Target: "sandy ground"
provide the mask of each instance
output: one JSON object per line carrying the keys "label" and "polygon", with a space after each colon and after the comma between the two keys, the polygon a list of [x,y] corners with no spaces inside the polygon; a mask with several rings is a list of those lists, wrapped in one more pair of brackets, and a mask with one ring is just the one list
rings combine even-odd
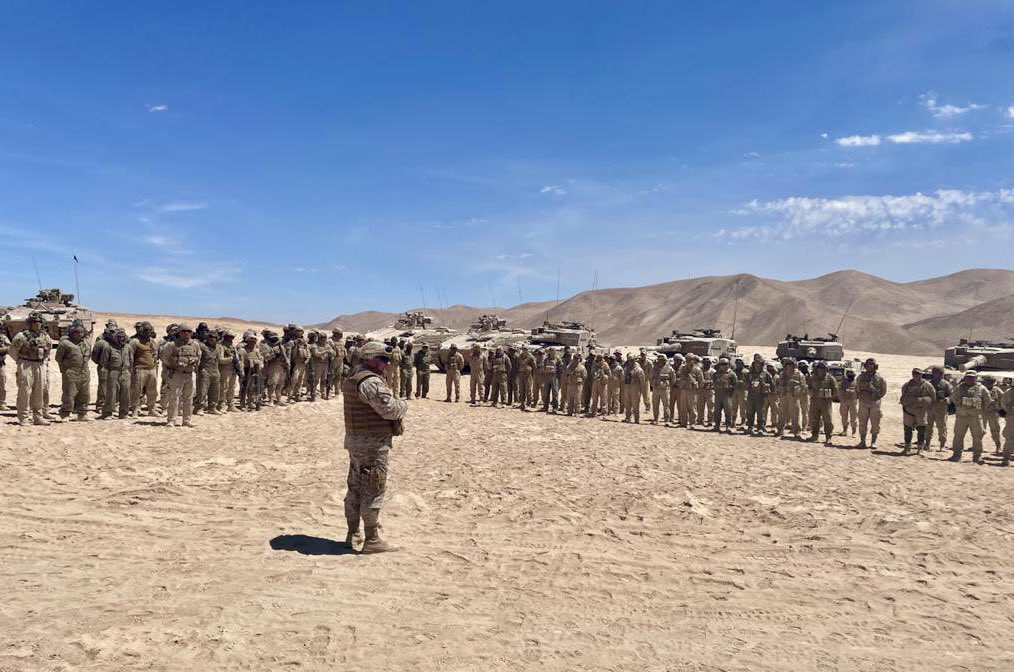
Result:
{"label": "sandy ground", "polygon": [[[332,669],[336,664],[387,670],[1014,670],[1014,537],[1013,470],[944,462],[945,452],[906,459],[837,447],[552,416],[429,401],[412,401],[406,436],[396,441],[384,519],[387,534],[402,550],[383,556],[348,555],[333,541],[344,538],[342,412],[338,400],[198,420],[197,429],[167,429],[146,419],[19,428],[6,410],[0,427],[0,670]],[[902,435],[896,394],[916,358],[884,357],[883,369],[890,381],[883,445],[885,454]],[[442,399],[443,378],[433,375],[434,398]]]}

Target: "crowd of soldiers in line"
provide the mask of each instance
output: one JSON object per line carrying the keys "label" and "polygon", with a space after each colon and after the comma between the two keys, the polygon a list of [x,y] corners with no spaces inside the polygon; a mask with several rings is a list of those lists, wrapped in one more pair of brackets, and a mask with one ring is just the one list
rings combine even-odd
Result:
{"label": "crowd of soldiers in line", "polygon": [[[475,344],[470,357],[470,402],[591,417],[623,415],[622,422],[640,423],[641,404],[651,423],[732,433],[735,429],[747,435],[791,435],[800,440],[805,429],[810,433],[806,440],[832,443],[835,414],[840,418],[841,436],[859,434],[858,447],[876,449],[882,418],[881,406],[889,388],[874,359],[865,360],[862,372],[846,371],[840,381],[829,372],[826,361],[793,361],[768,362],[756,354],[748,365],[742,358],[715,358],[676,354],[671,360],[661,353],[652,360],[647,353],[590,352],[584,357],[565,346],[561,355],[551,348],[532,352],[527,346],[502,348],[487,352]],[[983,437],[988,430],[1005,467],[1014,451],[1014,425],[1007,422],[1001,433],[1000,418],[1014,412],[1014,390],[1008,377],[999,384],[994,377],[968,370],[955,385],[945,377],[944,367],[935,366],[928,372],[913,368],[910,380],[903,385],[899,401],[903,411],[903,454],[919,453],[930,445],[936,430],[940,451],[946,448],[949,415],[955,415],[951,461],[961,461],[966,433],[971,435],[973,462],[981,463]],[[460,401],[460,370],[464,361],[458,353],[448,364],[446,401]]]}
{"label": "crowd of soldiers in line", "polygon": [[[623,415],[623,422],[640,423],[642,403],[653,424],[760,435],[791,435],[800,440],[805,429],[809,440],[831,442],[834,431],[833,406],[837,403],[842,435],[859,433],[859,446],[876,449],[887,386],[874,359],[868,359],[859,375],[848,370],[840,381],[828,371],[826,363],[787,360],[768,362],[756,354],[749,365],[741,358],[656,355],[594,351],[583,357],[569,347],[532,349],[525,345],[487,350],[475,343],[468,357],[470,403],[593,417]],[[61,419],[88,420],[90,365],[97,367],[98,383],[95,409],[101,419],[165,415],[167,425],[191,425],[191,414],[217,414],[331,397],[358,363],[358,351],[366,343],[362,335],[347,339],[339,329],[328,335],[290,323],[280,336],[275,330],[246,330],[237,344],[234,332],[200,323],[195,331],[187,324],[171,324],[161,340],[148,322],[138,322],[131,337],[111,319],[93,345],[87,340],[84,325],[75,323],[57,346],[54,359],[62,372]],[[933,367],[928,374],[917,368],[901,390],[905,454],[929,447],[935,430],[941,451],[946,447],[949,414],[955,416],[951,460],[960,461],[966,434],[971,434],[973,461],[981,462],[983,438],[988,431],[1006,467],[1014,450],[1014,426],[1007,422],[1001,433],[1000,419],[1014,410],[1012,382],[968,371],[956,385],[945,377],[943,367]],[[53,345],[38,316],[31,316],[25,329],[9,343],[0,339],[0,363],[8,352],[18,367],[18,423],[49,424],[47,369]],[[383,376],[397,399],[427,398],[433,358],[427,346],[390,338],[385,343],[391,364]],[[460,402],[465,358],[452,344],[445,365],[446,402]],[[0,375],[0,406],[4,394]]]}

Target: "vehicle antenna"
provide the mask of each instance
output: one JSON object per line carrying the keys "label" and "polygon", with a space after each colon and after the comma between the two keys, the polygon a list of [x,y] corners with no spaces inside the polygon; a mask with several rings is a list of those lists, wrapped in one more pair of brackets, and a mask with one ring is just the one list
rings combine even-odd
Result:
{"label": "vehicle antenna", "polygon": [[847,315],[852,306],[856,298],[854,294],[851,300],[845,310],[839,323],[837,330],[834,332],[836,337],[839,334],[845,321]]}
{"label": "vehicle antenna", "polygon": [[560,266],[558,265],[557,273],[556,294],[556,304],[554,307],[554,309],[559,307],[560,301]]}
{"label": "vehicle antenna", "polygon": [[735,336],[738,314],[738,305],[740,285],[742,274],[738,274],[735,285],[734,314],[731,335],[731,339],[735,341]]}
{"label": "vehicle antenna", "polygon": [[[970,320],[969,322],[968,339],[969,343],[971,343],[972,337],[972,330],[974,321]],[[975,304],[978,304],[980,283],[975,283]]]}
{"label": "vehicle antenna", "polygon": [[37,281],[40,293],[42,291],[42,286],[41,279],[35,257],[36,256],[32,255],[32,261],[36,276],[37,276]]}
{"label": "vehicle antenna", "polygon": [[523,301],[521,287],[519,278],[516,278],[519,298],[519,307],[521,312],[522,322],[523,323],[525,322],[524,309],[524,303]]}
{"label": "vehicle antenna", "polygon": [[489,292],[491,300],[491,307],[496,308],[497,305],[492,288],[491,283],[488,279],[487,281],[487,285]]}
{"label": "vehicle antenna", "polygon": [[589,327],[594,323],[595,309],[595,301],[598,283],[598,272],[597,268],[594,272],[593,279],[591,299],[591,303],[588,322]]}
{"label": "vehicle antenna", "polygon": [[81,298],[79,282],[78,271],[78,259],[75,254],[73,256],[74,266],[75,284],[77,300],[79,304],[83,303]]}
{"label": "vehicle antenna", "polygon": [[423,311],[426,312],[427,308],[426,303],[426,299],[425,294],[422,283],[420,283],[419,286],[422,298]]}

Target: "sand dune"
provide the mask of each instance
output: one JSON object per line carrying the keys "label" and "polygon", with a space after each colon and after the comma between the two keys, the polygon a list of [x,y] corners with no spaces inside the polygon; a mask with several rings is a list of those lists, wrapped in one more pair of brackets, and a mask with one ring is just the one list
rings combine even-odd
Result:
{"label": "sand dune", "polygon": [[[552,320],[571,319],[592,324],[603,343],[648,344],[677,328],[716,327],[730,335],[735,324],[735,337],[741,342],[774,345],[788,333],[820,335],[837,330],[847,308],[849,312],[840,332],[848,348],[900,354],[942,355],[942,350],[955,338],[954,322],[980,323],[979,338],[1002,338],[1014,332],[1014,318],[1000,310],[994,320],[989,302],[1014,297],[1014,270],[974,270],[912,283],[896,283],[855,271],[841,271],[805,281],[786,282],[747,275],[706,277],[635,288],[610,289],[581,293],[556,306],[553,301],[508,308],[454,306],[446,311],[429,311],[439,322],[464,330],[482,312],[497,312],[515,325],[527,328],[540,324],[548,312]],[[357,332],[392,323],[394,314],[373,312],[338,316],[327,325],[340,325]]]}
{"label": "sand dune", "polygon": [[341,449],[342,407],[338,400],[198,420],[196,430],[166,429],[146,419],[18,428],[7,410],[0,431],[0,670],[268,669],[509,670],[1011,670],[1011,597],[1014,592],[1014,504],[1007,495],[1014,470],[949,464],[935,451],[917,459],[892,457],[902,433],[896,396],[909,368],[924,358],[884,355],[881,366],[889,381],[882,455],[846,448],[853,440],[840,438],[835,448],[770,438],[750,438],[413,400],[405,437],[396,440],[384,527],[401,552],[369,558],[346,554],[333,542],[344,534],[341,499],[347,463]]}

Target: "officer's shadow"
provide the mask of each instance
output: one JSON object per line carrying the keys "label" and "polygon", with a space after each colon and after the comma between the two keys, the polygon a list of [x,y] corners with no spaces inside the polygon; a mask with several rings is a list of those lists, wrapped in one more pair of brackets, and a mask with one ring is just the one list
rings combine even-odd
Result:
{"label": "officer's shadow", "polygon": [[323,538],[301,534],[293,535],[280,535],[270,540],[269,545],[273,550],[294,551],[304,555],[353,555],[357,552],[341,542]]}

